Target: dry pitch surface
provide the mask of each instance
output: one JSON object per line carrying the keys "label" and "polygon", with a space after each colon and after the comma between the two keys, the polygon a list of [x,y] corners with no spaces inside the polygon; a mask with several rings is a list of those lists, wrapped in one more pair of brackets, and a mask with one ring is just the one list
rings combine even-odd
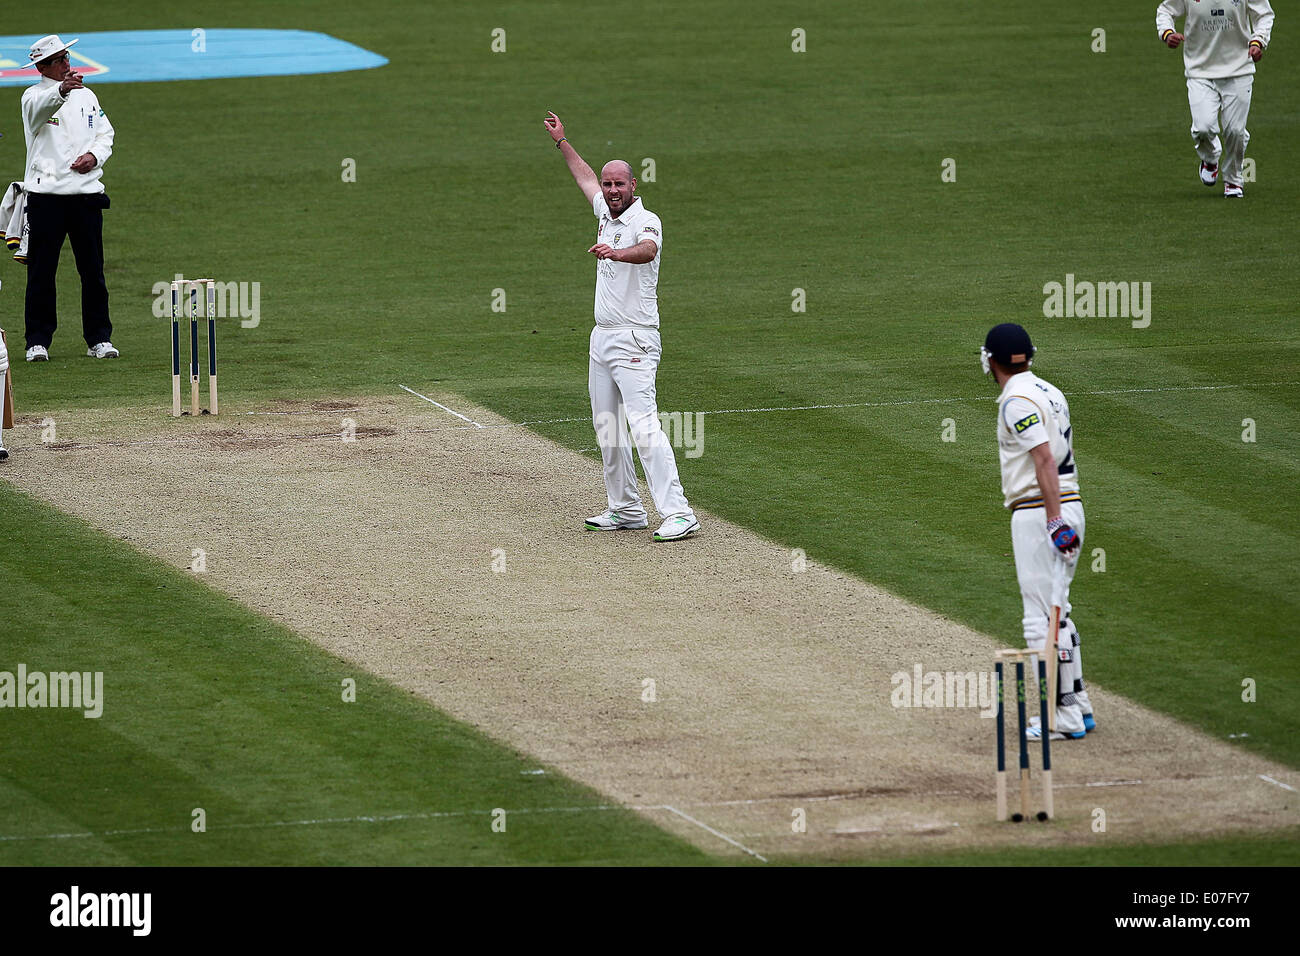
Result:
{"label": "dry pitch surface", "polygon": [[[58,441],[42,444],[40,422],[20,419],[4,478],[178,568],[189,568],[195,547],[206,552],[205,581],[329,651],[398,685],[714,852],[745,858],[805,855],[831,858],[996,845],[1165,840],[1300,823],[1300,775],[1092,685],[1100,729],[1086,740],[1055,745],[1056,823],[993,823],[993,724],[973,708],[896,708],[890,703],[896,671],[989,671],[996,641],[845,574],[812,564],[796,573],[791,551],[704,512],[698,537],[656,546],[648,531],[591,534],[580,520],[604,507],[599,464],[450,394],[431,396],[485,427],[468,424],[404,392],[369,399],[250,407],[226,402],[220,419],[173,420],[160,408],[75,411],[56,419]],[[356,422],[356,441],[344,441],[345,418]],[[795,811],[806,813],[806,833],[794,832]],[[1014,806],[1016,753],[1008,753]],[[412,806],[411,812],[481,808]],[[1094,830],[1097,809],[1105,812],[1105,833]]]}

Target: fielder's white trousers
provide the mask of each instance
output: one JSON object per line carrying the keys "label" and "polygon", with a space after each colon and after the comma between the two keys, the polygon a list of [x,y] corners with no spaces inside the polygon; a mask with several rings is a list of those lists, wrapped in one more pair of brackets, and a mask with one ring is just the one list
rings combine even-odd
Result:
{"label": "fielder's white trousers", "polygon": [[1198,156],[1203,162],[1220,165],[1219,178],[1220,183],[1242,184],[1244,158],[1250,135],[1246,128],[1252,95],[1254,74],[1222,79],[1187,78],[1188,96],[1192,119],[1191,133]]}
{"label": "fielder's white trousers", "polygon": [[[1062,562],[1046,530],[1044,509],[1040,507],[1013,511],[1011,527],[1014,556],[1023,605],[1023,632],[1027,648],[1040,653],[1044,648],[1051,621],[1054,583],[1060,586],[1061,624],[1058,634],[1058,693],[1056,709],[1057,729],[1067,733],[1085,730],[1081,714],[1093,712],[1083,683],[1078,631],[1070,617],[1069,589],[1078,562]],[[1085,528],[1085,519],[1082,502],[1062,503],[1062,518],[1079,534],[1081,554]]]}
{"label": "fielder's white trousers", "polygon": [[633,519],[647,515],[637,487],[631,445],[636,446],[656,510],[663,520],[676,516],[694,517],[682,488],[671,444],[662,427],[656,403],[655,378],[661,354],[660,333],[655,329],[607,328],[596,326],[591,333],[589,351],[589,390],[594,425],[602,456],[609,509]]}

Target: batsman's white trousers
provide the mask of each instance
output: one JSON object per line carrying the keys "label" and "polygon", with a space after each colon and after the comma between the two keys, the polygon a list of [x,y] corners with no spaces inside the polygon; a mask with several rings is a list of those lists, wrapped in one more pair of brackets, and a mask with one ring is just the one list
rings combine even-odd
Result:
{"label": "batsman's white trousers", "polygon": [[672,448],[659,420],[656,400],[655,379],[661,353],[660,333],[655,329],[633,328],[609,328],[596,326],[591,333],[589,349],[589,390],[594,425],[602,455],[609,508],[632,519],[647,515],[637,487],[631,444],[637,448],[656,510],[663,520],[676,516],[694,517],[682,488]]}
{"label": "batsman's white trousers", "polygon": [[[1070,618],[1069,590],[1078,562],[1065,562],[1059,557],[1046,529],[1044,508],[1038,507],[1013,511],[1011,526],[1014,556],[1023,605],[1023,632],[1027,648],[1040,653],[1044,648],[1051,620],[1054,582],[1060,582],[1061,625],[1058,635],[1059,664],[1058,669],[1057,729],[1067,732],[1078,732],[1084,729],[1082,714],[1093,712],[1083,684],[1078,632]],[[1085,518],[1082,502],[1072,501],[1062,503],[1061,516],[1079,534],[1081,555],[1085,529]]]}
{"label": "batsman's white trousers", "polygon": [[1203,162],[1220,165],[1219,182],[1242,185],[1244,157],[1250,136],[1246,128],[1252,95],[1254,74],[1223,79],[1187,78],[1188,96],[1192,119],[1191,133],[1198,156]]}

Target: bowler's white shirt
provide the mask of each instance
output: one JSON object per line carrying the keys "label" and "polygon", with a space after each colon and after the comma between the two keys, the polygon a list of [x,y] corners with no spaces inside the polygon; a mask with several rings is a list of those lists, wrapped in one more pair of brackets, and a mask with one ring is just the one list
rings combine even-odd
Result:
{"label": "bowler's white shirt", "polygon": [[[27,150],[27,164],[24,174],[24,188],[29,192],[48,194],[95,194],[104,192],[102,168],[112,153],[114,130],[93,92],[86,88],[72,90],[65,99],[60,93],[60,82],[43,76],[40,81],[23,92],[21,104]],[[72,162],[87,151],[95,155],[98,164],[86,174],[70,170]]]}
{"label": "bowler's white shirt", "polygon": [[1079,492],[1078,471],[1073,458],[1072,435],[1068,403],[1059,389],[1028,371],[1013,376],[1006,381],[999,398],[998,435],[1004,505],[1009,508],[1017,501],[1041,497],[1031,450],[1047,441],[1058,468],[1059,487],[1062,495]]}
{"label": "bowler's white shirt", "polygon": [[612,218],[603,193],[597,192],[592,201],[593,211],[599,222],[596,242],[606,244],[615,249],[629,248],[646,239],[654,240],[657,252],[650,262],[639,264],[597,259],[594,310],[595,321],[598,326],[610,328],[635,326],[658,329],[657,283],[662,245],[662,227],[659,217],[645,209],[639,197],[635,197],[629,207],[617,218]]}
{"label": "bowler's white shirt", "polygon": [[1257,40],[1267,49],[1275,16],[1268,0],[1164,0],[1157,9],[1156,18],[1157,33],[1162,36],[1168,30],[1176,30],[1175,19],[1185,16],[1183,50],[1186,78],[1223,79],[1256,73],[1256,66],[1247,53],[1250,40]]}

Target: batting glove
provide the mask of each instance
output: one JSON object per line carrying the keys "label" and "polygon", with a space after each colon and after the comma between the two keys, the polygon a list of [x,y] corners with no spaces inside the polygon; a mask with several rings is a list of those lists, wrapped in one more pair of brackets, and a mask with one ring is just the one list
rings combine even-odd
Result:
{"label": "batting glove", "polygon": [[1072,560],[1078,555],[1080,547],[1080,540],[1076,531],[1065,522],[1063,518],[1058,517],[1047,522],[1047,529],[1053,544],[1060,556],[1067,560]]}

